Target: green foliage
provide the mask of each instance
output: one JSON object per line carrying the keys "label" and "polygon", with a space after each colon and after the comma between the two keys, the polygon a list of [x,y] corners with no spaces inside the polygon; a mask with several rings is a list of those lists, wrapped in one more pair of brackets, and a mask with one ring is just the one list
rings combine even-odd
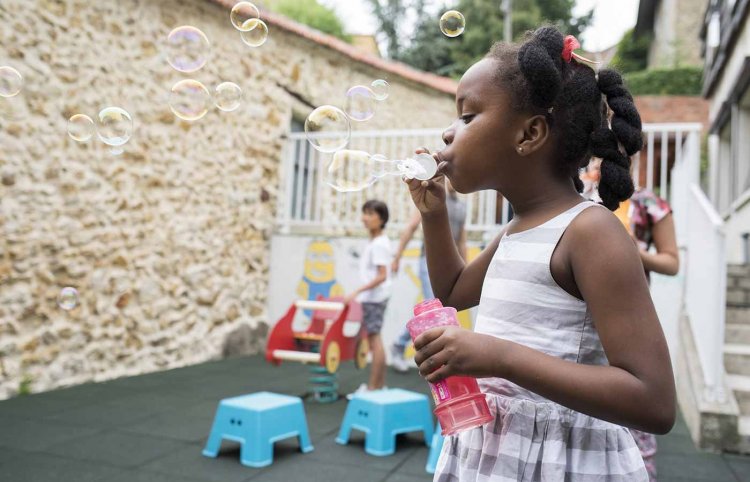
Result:
{"label": "green foliage", "polygon": [[702,68],[698,67],[679,67],[671,69],[655,69],[636,72],[624,75],[626,84],[633,95],[683,95],[696,96],[700,95],[702,86]]}
{"label": "green foliage", "polygon": [[634,30],[630,28],[623,36],[617,47],[616,52],[610,64],[614,68],[625,74],[645,70],[647,67],[649,46],[651,41],[650,36],[644,35],[636,39],[634,35]]}
{"label": "green foliage", "polygon": [[345,34],[342,23],[333,10],[320,4],[315,0],[266,0],[265,5],[270,9],[288,17],[298,22],[320,31],[334,36],[348,42],[351,40],[349,36]]}
{"label": "green foliage", "polygon": [[[494,43],[504,39],[504,14],[499,0],[460,0],[454,8],[465,15],[467,29],[457,38],[449,38],[440,33],[439,18],[448,8],[444,5],[431,0],[368,0],[389,43],[388,56],[403,61],[417,68],[443,75],[458,77],[475,62],[483,57]],[[565,33],[578,36],[592,21],[593,11],[581,17],[572,17],[573,0],[514,0],[512,16],[513,37],[517,40],[523,37],[526,32],[547,24],[555,24]],[[398,22],[410,17],[407,12],[416,13],[419,20],[410,43],[405,44],[402,31],[406,28]]]}
{"label": "green foliage", "polygon": [[31,387],[33,382],[33,378],[29,375],[25,374],[22,378],[19,384],[18,394],[19,396],[30,395],[32,391]]}

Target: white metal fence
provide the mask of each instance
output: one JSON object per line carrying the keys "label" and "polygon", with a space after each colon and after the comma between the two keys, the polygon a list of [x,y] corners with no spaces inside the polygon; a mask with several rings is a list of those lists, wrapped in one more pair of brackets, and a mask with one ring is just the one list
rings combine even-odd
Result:
{"label": "white metal fence", "polygon": [[[385,177],[364,191],[349,193],[336,192],[324,182],[324,168],[333,155],[322,153],[310,147],[304,133],[296,132],[289,135],[285,145],[282,161],[278,224],[281,231],[304,230],[319,231],[360,228],[359,208],[367,198],[385,199],[391,210],[391,225],[398,228],[407,220],[412,207],[407,190],[398,177]],[[690,171],[698,175],[701,124],[682,123],[678,124],[647,124],[643,126],[644,138],[644,150],[633,158],[634,176],[637,186],[653,190],[666,199],[671,199],[670,186],[676,184],[669,173],[672,168],[685,171],[681,166],[688,163]],[[407,130],[353,131],[348,148],[383,155],[390,159],[402,159],[412,154],[417,147],[426,147],[433,152],[443,146],[441,129],[415,129]],[[468,210],[467,231],[485,231],[494,229],[498,220],[503,225],[509,218],[509,204],[501,201],[495,192],[484,191],[464,197]],[[687,199],[686,183],[680,183],[682,191],[676,206],[684,206]],[[684,220],[680,220],[677,236],[685,235]],[[675,210],[676,221],[685,210]]]}
{"label": "white metal fence", "polygon": [[[369,197],[386,201],[390,211],[389,225],[398,229],[407,221],[413,208],[407,189],[399,177],[391,176],[382,178],[364,191],[340,193],[334,190],[325,183],[324,170],[332,154],[321,153],[311,147],[304,133],[291,133],[287,139],[282,160],[280,195],[277,220],[281,232],[300,231],[319,231],[354,230],[360,228],[360,207]],[[416,129],[409,130],[353,131],[347,148],[383,155],[389,159],[403,159],[413,154],[417,147],[427,147],[432,153],[444,145],[441,139],[442,129]],[[497,194],[493,191],[484,191],[463,197],[467,205],[467,231],[485,231],[496,227]]]}

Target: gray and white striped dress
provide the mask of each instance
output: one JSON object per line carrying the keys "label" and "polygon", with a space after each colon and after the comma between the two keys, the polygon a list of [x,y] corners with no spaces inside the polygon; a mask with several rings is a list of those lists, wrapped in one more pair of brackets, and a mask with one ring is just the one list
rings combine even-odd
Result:
{"label": "gray and white striped dress", "polygon": [[[627,481],[648,482],[648,477],[639,451],[628,429],[566,408],[499,377],[478,380],[496,420],[481,427],[446,438],[434,477],[436,482],[465,481],[623,482]],[[557,285],[550,272],[551,256],[565,229],[580,212],[597,204],[585,201],[537,227],[502,238],[485,276],[475,331],[509,340],[566,360],[584,364],[603,365],[608,363],[586,303],[569,294]]]}

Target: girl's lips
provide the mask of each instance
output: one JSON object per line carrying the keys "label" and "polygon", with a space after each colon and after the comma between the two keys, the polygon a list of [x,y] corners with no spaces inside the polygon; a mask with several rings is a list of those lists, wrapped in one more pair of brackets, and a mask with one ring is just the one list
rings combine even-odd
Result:
{"label": "girl's lips", "polygon": [[435,158],[438,164],[437,169],[438,172],[442,172],[449,166],[449,162],[445,159],[440,151],[435,154]]}

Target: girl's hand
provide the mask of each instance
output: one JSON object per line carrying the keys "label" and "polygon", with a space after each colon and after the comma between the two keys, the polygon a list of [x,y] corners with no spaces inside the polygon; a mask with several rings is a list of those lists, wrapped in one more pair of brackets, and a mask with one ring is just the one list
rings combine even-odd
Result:
{"label": "girl's hand", "polygon": [[[444,209],[446,196],[445,189],[445,179],[442,174],[438,174],[430,180],[426,181],[422,181],[415,179],[405,178],[404,180],[408,185],[413,202],[422,215],[427,215]],[[425,148],[419,148],[414,152],[417,154],[430,152]]]}
{"label": "girl's hand", "polygon": [[427,331],[421,335],[415,340],[414,345],[416,350],[415,359],[420,373],[428,382],[433,383],[453,375],[460,375],[476,377],[500,376],[501,366],[498,355],[502,353],[502,346],[503,340],[487,335],[478,334],[465,329],[453,326],[435,328]]}

